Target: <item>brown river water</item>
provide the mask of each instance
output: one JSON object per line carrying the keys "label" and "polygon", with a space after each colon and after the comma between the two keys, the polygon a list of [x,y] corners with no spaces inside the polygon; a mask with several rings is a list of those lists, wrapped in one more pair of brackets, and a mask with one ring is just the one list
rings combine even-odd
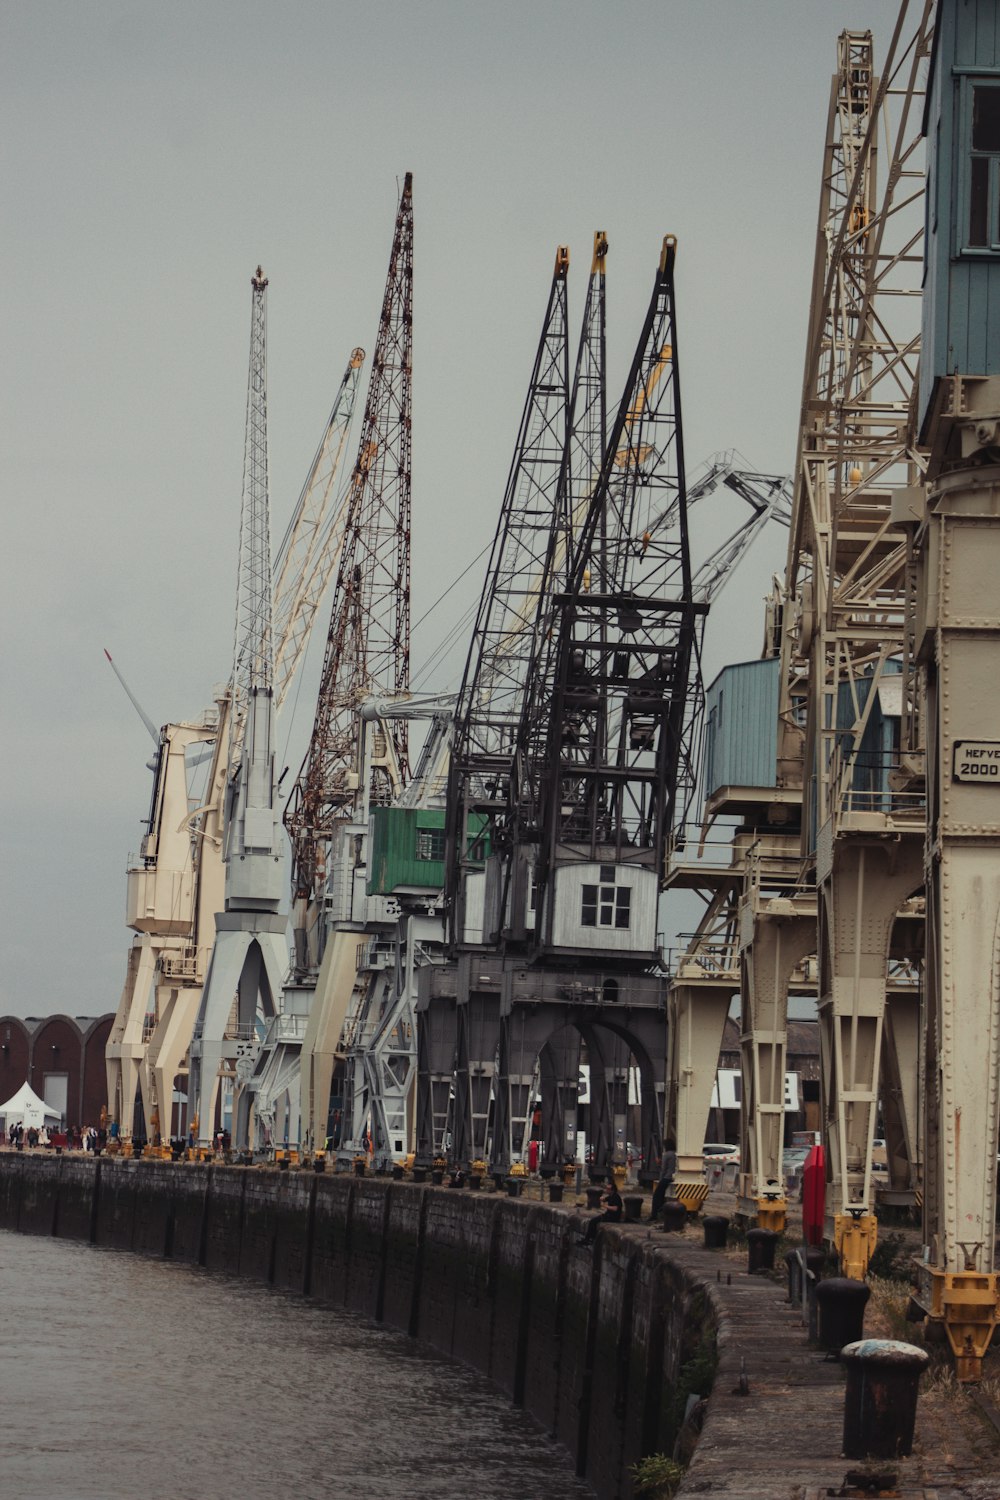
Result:
{"label": "brown river water", "polygon": [[579,1500],[593,1493],[572,1475],[568,1456],[481,1377],[353,1314],[172,1263],[0,1230],[0,1500],[229,1500],[419,1500]]}

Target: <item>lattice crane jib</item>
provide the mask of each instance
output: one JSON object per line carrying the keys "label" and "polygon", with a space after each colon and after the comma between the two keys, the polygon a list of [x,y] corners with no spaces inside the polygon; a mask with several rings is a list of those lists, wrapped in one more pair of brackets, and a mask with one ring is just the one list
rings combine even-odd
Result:
{"label": "lattice crane jib", "polygon": [[[675,240],[666,237],[644,326],[588,509],[576,536],[567,592],[555,598],[550,669],[533,674],[522,726],[526,796],[515,812],[523,838],[541,837],[536,890],[545,920],[539,934],[543,943],[553,942],[556,903],[546,894],[556,865],[577,862],[645,867],[658,886],[667,835],[683,814],[694,780],[693,744],[698,696],[694,663],[698,620],[707,606],[694,600],[687,517],[674,288]],[[655,948],[655,898],[648,900],[642,936],[633,927],[632,938],[648,953]],[[654,525],[667,512],[674,518],[671,525]],[[624,927],[624,907],[614,922]]]}
{"label": "lattice crane jib", "polygon": [[569,252],[559,246],[532,370],[459,695],[449,777],[446,886],[449,893],[453,941],[464,935],[465,880],[468,867],[481,868],[485,845],[480,826],[506,799],[515,738],[552,547],[553,531],[562,532],[564,557],[568,524],[567,480],[569,399],[568,288]]}
{"label": "lattice crane jib", "polygon": [[319,604],[339,562],[348,508],[348,491],[337,493],[338,476],[353,417],[355,402],[365,357],[364,349],[354,348],[334,400],[333,406],[287,531],[277,555],[274,570],[275,707],[279,710],[306,646]]}
{"label": "lattice crane jib", "polygon": [[409,689],[410,616],[411,435],[413,215],[411,174],[406,174],[398,210],[357,460],[352,474],[328,636],[311,741],[285,817],[293,848],[293,886],[297,899],[320,899],[325,876],[325,853],[336,823],[368,804],[387,804],[409,778],[407,720],[394,719],[366,731],[372,741],[367,785],[362,785],[362,743],[366,732],[358,716],[361,699],[374,695],[398,696]]}

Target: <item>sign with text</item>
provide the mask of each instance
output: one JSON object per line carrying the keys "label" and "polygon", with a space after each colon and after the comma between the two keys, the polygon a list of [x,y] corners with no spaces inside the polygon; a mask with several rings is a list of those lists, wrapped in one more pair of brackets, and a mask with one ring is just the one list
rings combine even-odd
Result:
{"label": "sign with text", "polygon": [[954,745],[953,768],[953,781],[964,783],[1000,785],[1000,742],[980,741],[956,741]]}

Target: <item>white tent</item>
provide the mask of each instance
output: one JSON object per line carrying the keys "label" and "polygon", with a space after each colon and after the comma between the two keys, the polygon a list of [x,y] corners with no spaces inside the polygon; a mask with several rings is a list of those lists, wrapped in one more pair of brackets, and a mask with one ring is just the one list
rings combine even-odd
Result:
{"label": "white tent", "polygon": [[40,1128],[45,1121],[60,1121],[61,1117],[59,1111],[51,1107],[35,1093],[26,1081],[17,1092],[4,1104],[0,1106],[0,1115],[8,1130],[12,1123],[22,1123],[26,1129],[33,1127]]}

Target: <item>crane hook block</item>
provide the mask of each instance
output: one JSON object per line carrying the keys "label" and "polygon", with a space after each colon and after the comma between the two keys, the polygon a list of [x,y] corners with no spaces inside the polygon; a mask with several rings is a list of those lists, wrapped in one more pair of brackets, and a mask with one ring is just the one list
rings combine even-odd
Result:
{"label": "crane hook block", "polygon": [[558,279],[564,279],[568,274],[570,253],[568,246],[563,245],[557,247],[554,276]]}

